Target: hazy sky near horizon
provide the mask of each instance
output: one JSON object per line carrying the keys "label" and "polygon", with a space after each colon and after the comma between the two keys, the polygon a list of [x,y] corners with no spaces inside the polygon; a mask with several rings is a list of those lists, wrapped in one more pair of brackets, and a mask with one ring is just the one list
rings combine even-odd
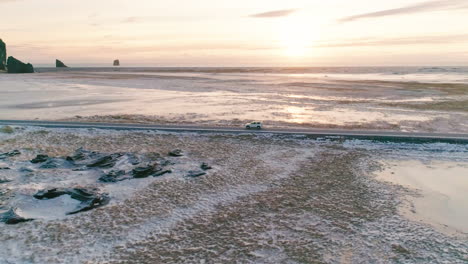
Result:
{"label": "hazy sky near horizon", "polygon": [[0,26],[0,36],[7,44],[8,54],[37,65],[53,65],[57,57],[70,65],[110,65],[113,59],[119,58],[124,66],[308,66],[423,65],[468,65],[468,0],[291,0],[287,1],[265,0],[175,0],[171,1],[147,0],[0,0],[2,19]]}

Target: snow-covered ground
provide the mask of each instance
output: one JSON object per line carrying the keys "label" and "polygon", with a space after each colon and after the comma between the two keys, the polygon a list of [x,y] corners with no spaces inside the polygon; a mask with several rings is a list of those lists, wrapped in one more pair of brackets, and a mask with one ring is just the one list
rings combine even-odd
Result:
{"label": "snow-covered ground", "polygon": [[[12,225],[0,224],[0,263],[300,263],[322,262],[331,263],[466,263],[468,251],[468,234],[465,226],[459,224],[466,221],[466,196],[453,190],[455,184],[459,190],[466,190],[468,182],[463,176],[468,174],[468,145],[436,144],[384,143],[357,140],[325,139],[314,140],[301,136],[247,135],[113,131],[90,129],[47,129],[17,126],[12,133],[0,133],[0,154],[17,149],[22,154],[0,160],[0,165],[10,169],[0,171],[0,179],[10,180],[0,184],[0,205],[4,210],[13,207],[19,208],[18,213],[36,220]],[[65,166],[46,170],[29,161],[41,153],[58,158],[70,155],[78,148],[104,153],[119,153],[160,156],[171,161],[172,173],[161,176],[126,180],[115,183],[98,182],[101,170],[90,169],[78,170]],[[47,187],[77,187],[95,188],[110,195],[110,204],[88,211],[68,216],[64,213],[77,205],[67,196],[49,200],[37,200],[31,195]],[[428,207],[441,196],[425,196],[429,186],[431,191],[456,202],[447,204],[447,209],[461,212],[446,217],[432,218],[445,213],[443,199],[428,216]],[[198,178],[187,177],[188,171],[197,169],[204,161],[214,168]],[[123,158],[113,166],[117,169],[130,170],[127,160]],[[173,149],[182,149],[183,157],[170,157],[166,154]]]}

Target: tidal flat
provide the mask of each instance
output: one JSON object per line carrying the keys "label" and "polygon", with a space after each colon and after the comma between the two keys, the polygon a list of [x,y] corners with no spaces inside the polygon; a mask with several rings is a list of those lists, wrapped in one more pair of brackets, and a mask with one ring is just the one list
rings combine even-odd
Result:
{"label": "tidal flat", "polygon": [[382,68],[332,68],[323,70],[294,68],[276,69],[171,68],[88,68],[59,70],[43,68],[33,75],[0,75],[0,88],[4,96],[0,97],[0,108],[2,119],[39,120],[62,120],[71,121],[170,124],[189,124],[210,126],[239,127],[254,120],[263,121],[267,128],[325,128],[419,132],[468,133],[468,81],[466,68],[454,69],[441,69],[440,72],[418,68],[405,69],[396,67],[390,69]]}
{"label": "tidal flat", "polygon": [[[11,127],[8,133],[0,133],[0,154],[11,153],[1,156],[0,177],[0,211],[15,209],[17,214],[32,220],[15,224],[0,223],[0,262],[15,263],[273,263],[467,263],[468,235],[459,224],[467,214],[456,214],[458,221],[452,222],[426,217],[427,210],[420,206],[420,199],[426,195],[419,185],[406,185],[404,180],[416,179],[432,187],[439,181],[451,181],[447,174],[457,179],[468,172],[468,149],[467,145],[439,143],[422,144],[377,142],[331,138],[311,139],[307,137],[247,134],[243,135],[115,131],[92,129],[48,129],[29,127]],[[46,200],[35,199],[41,190],[79,188],[109,195],[109,203],[73,215],[65,213],[76,207],[78,202],[65,196]],[[100,180],[103,174],[108,175],[113,170],[123,171],[128,175],[139,166],[145,165],[154,162],[172,171],[162,175],[153,174],[148,177],[123,177],[114,182]],[[424,174],[408,173],[408,162],[424,165]],[[211,168],[202,175],[193,178],[189,172],[199,171],[203,163]],[[460,196],[449,188],[443,191],[444,197],[455,198]],[[85,155],[94,155],[98,158],[111,157],[89,163]],[[449,210],[463,210],[463,203],[452,203]],[[461,188],[466,188],[466,181],[452,181]],[[56,167],[43,166],[49,159],[56,162]],[[415,218],[408,216],[405,207],[410,209]],[[448,167],[453,168],[442,175],[438,173]],[[55,208],[50,214],[44,208]],[[431,213],[444,214],[443,209]]]}

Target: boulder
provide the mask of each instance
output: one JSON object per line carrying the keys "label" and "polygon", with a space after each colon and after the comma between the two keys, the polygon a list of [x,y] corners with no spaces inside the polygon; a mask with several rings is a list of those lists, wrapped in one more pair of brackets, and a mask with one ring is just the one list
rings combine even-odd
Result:
{"label": "boulder", "polygon": [[114,66],[120,66],[120,62],[117,58],[117,60],[114,60],[113,65]]}
{"label": "boulder", "polygon": [[47,155],[40,154],[35,157],[35,158],[31,160],[31,163],[35,163],[34,164],[46,162],[49,158],[49,156]]}
{"label": "boulder", "polygon": [[212,169],[212,167],[208,164],[204,162],[203,162],[200,167],[201,169],[205,171],[208,170]]}
{"label": "boulder", "polygon": [[78,148],[72,156],[70,156],[66,157],[66,160],[72,162],[76,162],[85,160],[90,159],[95,159],[102,156],[100,153],[92,151],[88,151],[82,148]]}
{"label": "boulder", "polygon": [[6,44],[0,38],[0,70],[6,71]]}
{"label": "boulder", "polygon": [[61,61],[57,59],[56,60],[56,68],[68,68],[68,66],[67,66]]}
{"label": "boulder", "polygon": [[52,188],[54,189],[43,190],[36,193],[33,197],[40,200],[49,199],[53,199],[63,195],[70,195],[72,199],[77,200],[81,202],[75,209],[67,213],[68,215],[86,211],[103,206],[109,203],[110,197],[105,193],[99,193],[97,189],[71,188]]}
{"label": "boulder", "polygon": [[34,73],[34,67],[30,63],[26,64],[22,62],[11,56],[9,58],[8,56],[7,65],[8,73]]}
{"label": "boulder", "polygon": [[53,188],[52,189],[42,190],[36,193],[33,197],[40,200],[57,198],[58,197],[67,194],[68,190],[67,189],[63,189]]}
{"label": "boulder", "polygon": [[12,208],[6,212],[0,213],[0,222],[4,222],[6,224],[10,225],[17,224],[23,222],[31,221],[34,219],[26,218],[25,218],[17,214],[15,209]]}
{"label": "boulder", "polygon": [[87,165],[87,167],[92,168],[98,167],[99,168],[110,168],[114,166],[119,158],[123,156],[123,154],[119,153],[115,153],[113,154],[104,156],[104,157],[99,158],[91,163]]}
{"label": "boulder", "polygon": [[64,161],[59,159],[51,158],[52,159],[48,159],[44,162],[43,162],[39,168],[44,169],[53,169],[63,167],[65,167],[64,162]]}
{"label": "boulder", "polygon": [[174,149],[176,150],[173,150],[168,153],[169,155],[170,156],[175,157],[179,157],[183,156],[183,154],[182,150],[178,149]]}
{"label": "boulder", "polygon": [[132,171],[132,174],[134,178],[145,178],[150,176],[157,172],[159,172],[163,170],[155,164],[154,164],[146,166],[134,168]]}
{"label": "boulder", "polygon": [[126,175],[126,172],[123,170],[115,171],[117,170],[113,170],[101,176],[98,180],[101,182],[109,183],[113,183],[121,181],[128,179],[132,178],[131,177]]}

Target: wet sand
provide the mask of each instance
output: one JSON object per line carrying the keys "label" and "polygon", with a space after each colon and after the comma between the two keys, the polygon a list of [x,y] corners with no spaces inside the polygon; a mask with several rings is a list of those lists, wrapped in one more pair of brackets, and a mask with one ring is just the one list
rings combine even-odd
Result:
{"label": "wet sand", "polygon": [[197,72],[100,72],[68,70],[64,72],[47,72],[30,75],[0,75],[0,89],[3,95],[0,99],[1,119],[73,120],[78,121],[169,124],[167,123],[231,126],[239,126],[253,120],[260,120],[271,127],[306,127],[431,132],[464,133],[468,131],[468,113],[464,103],[468,97],[468,83],[417,83],[406,80],[391,79],[383,81],[371,81],[364,79],[372,77],[360,75],[333,76],[314,74],[304,74]]}

